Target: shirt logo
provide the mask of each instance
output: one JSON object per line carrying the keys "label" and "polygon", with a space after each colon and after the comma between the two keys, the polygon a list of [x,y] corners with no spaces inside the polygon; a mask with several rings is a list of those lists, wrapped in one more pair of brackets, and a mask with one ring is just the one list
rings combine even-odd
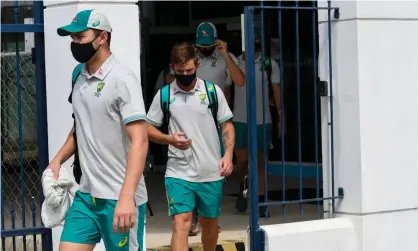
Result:
{"label": "shirt logo", "polygon": [[174,103],[175,99],[176,98],[172,98],[169,102],[170,104]]}
{"label": "shirt logo", "polygon": [[212,57],[211,60],[211,67],[216,67],[217,59],[216,57]]}
{"label": "shirt logo", "polygon": [[206,93],[202,93],[199,95],[200,101],[201,99],[201,104],[205,104],[205,102],[204,102],[206,99]]}
{"label": "shirt logo", "polygon": [[209,91],[213,90],[214,86],[213,85],[209,85],[208,87],[208,91]]}
{"label": "shirt logo", "polygon": [[119,240],[118,246],[121,247],[125,246],[128,240],[128,237],[124,237],[120,242]]}
{"label": "shirt logo", "polygon": [[99,84],[98,82],[96,93],[95,91],[95,96],[98,97],[100,97],[101,93],[101,92],[103,89],[105,85],[105,84],[104,82],[100,82]]}

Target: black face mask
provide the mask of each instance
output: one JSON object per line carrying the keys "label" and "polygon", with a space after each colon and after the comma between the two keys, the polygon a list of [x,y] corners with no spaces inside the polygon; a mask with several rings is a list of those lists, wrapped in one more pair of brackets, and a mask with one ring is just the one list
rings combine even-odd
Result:
{"label": "black face mask", "polygon": [[195,80],[196,76],[196,72],[190,75],[183,75],[175,74],[175,77],[179,83],[186,87],[191,85],[194,80]]}
{"label": "black face mask", "polygon": [[212,55],[215,49],[215,47],[212,47],[208,48],[199,48],[199,52],[205,57],[208,57]]}
{"label": "black face mask", "polygon": [[89,61],[96,53],[100,46],[96,49],[94,49],[93,44],[93,43],[97,38],[98,36],[90,42],[88,43],[83,44],[71,42],[71,51],[75,60],[76,60],[81,63],[85,63]]}
{"label": "black face mask", "polygon": [[259,43],[255,43],[254,46],[256,52],[261,51],[261,44]]}

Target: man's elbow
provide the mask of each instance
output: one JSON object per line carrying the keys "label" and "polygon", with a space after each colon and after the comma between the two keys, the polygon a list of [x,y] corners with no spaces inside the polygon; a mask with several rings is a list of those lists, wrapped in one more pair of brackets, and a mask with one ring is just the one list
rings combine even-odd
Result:
{"label": "man's elbow", "polygon": [[245,84],[245,75],[241,72],[239,77],[235,84],[240,87],[243,87]]}
{"label": "man's elbow", "polygon": [[235,84],[239,87],[243,87],[245,85],[245,81],[239,81]]}

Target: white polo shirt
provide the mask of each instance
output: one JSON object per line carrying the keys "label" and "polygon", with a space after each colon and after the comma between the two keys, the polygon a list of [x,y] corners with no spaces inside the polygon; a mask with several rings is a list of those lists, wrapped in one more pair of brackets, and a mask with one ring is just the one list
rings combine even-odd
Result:
{"label": "white polo shirt", "polygon": [[[224,91],[225,86],[228,86],[232,84],[232,82],[229,71],[228,72],[226,61],[223,55],[216,49],[211,56],[203,58],[199,57],[199,66],[197,70],[197,76],[202,79],[209,81],[218,86]],[[238,65],[237,59],[232,53],[228,53],[234,62]]]}
{"label": "white polo shirt", "polygon": [[[216,181],[224,178],[220,176],[219,167],[219,162],[221,158],[220,149],[220,142],[216,126],[210,109],[206,91],[204,81],[198,78],[195,88],[188,93],[179,88],[175,80],[170,85],[170,109],[169,134],[173,134],[177,132],[184,132],[188,138],[192,140],[191,146],[186,150],[181,150],[169,145],[168,158],[166,172],[166,177],[171,177],[178,178],[193,182],[205,182]],[[158,127],[162,125],[163,119],[163,114],[160,104],[160,91],[158,91],[154,98],[147,115],[147,121],[152,124]],[[217,118],[219,125],[233,117],[232,113],[220,88],[215,85],[218,98],[218,111]]]}
{"label": "white polo shirt", "polygon": [[[134,73],[120,63],[111,55],[96,73],[89,75],[87,69],[83,68],[73,90],[72,99],[73,109],[76,121],[76,128],[79,156],[82,173],[79,190],[85,193],[90,193],[93,197],[105,199],[118,200],[120,191],[125,178],[127,158],[130,142],[125,130],[125,125],[136,120],[145,120],[146,114],[142,94],[141,84]],[[143,176],[142,176],[135,194],[135,201],[137,206],[147,202],[147,191]]]}
{"label": "white polo shirt", "polygon": [[[267,74],[266,69],[262,73],[260,56],[255,60],[255,71],[256,93],[252,94],[256,96],[256,108],[257,124],[259,125],[263,124],[263,104],[262,88],[264,87],[265,90],[265,100],[264,105],[266,116],[266,123],[271,123],[271,116],[269,108],[269,92]],[[246,94],[247,86],[245,85],[241,87],[235,85],[234,108],[234,117],[233,121],[236,122],[247,123],[247,96]],[[280,71],[278,65],[274,60],[270,60],[272,65],[272,69],[271,76],[272,85],[279,84],[280,80]],[[243,58],[242,54],[238,59],[238,66],[245,74],[246,70],[246,63]],[[262,74],[264,75],[264,86],[262,82]]]}

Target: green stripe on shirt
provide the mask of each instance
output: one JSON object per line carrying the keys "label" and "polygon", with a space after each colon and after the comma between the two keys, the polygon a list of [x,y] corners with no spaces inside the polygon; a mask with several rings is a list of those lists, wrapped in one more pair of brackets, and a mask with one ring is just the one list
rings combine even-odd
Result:
{"label": "green stripe on shirt", "polygon": [[144,115],[135,115],[128,117],[124,119],[123,118],[123,122],[122,120],[123,124],[125,124],[125,125],[132,122],[140,120],[146,120],[146,116]]}

